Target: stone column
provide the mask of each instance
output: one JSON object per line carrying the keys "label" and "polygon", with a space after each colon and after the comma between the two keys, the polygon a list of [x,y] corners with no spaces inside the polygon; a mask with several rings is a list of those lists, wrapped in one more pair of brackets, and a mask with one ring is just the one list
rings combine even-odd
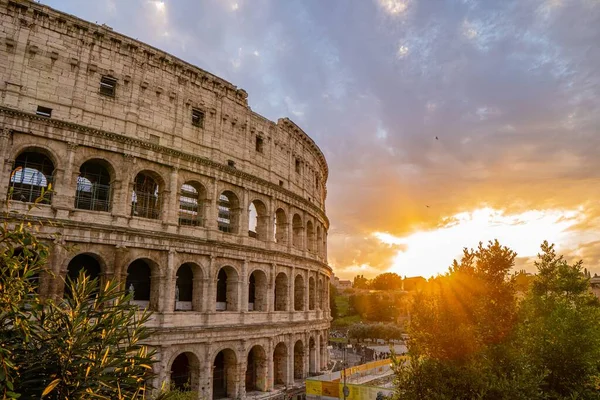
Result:
{"label": "stone column", "polygon": [[65,241],[61,238],[57,238],[51,245],[51,264],[49,265],[48,272],[44,274],[46,283],[41,286],[40,291],[44,291],[47,297],[58,301],[62,298],[67,265],[65,266],[68,253],[65,247]]}
{"label": "stone column", "polygon": [[163,214],[167,218],[162,220],[170,225],[179,225],[179,169],[175,167],[171,169],[171,174],[169,178],[169,193],[165,192],[163,200],[167,208]]}
{"label": "stone column", "polygon": [[4,201],[7,197],[8,192],[8,188],[10,184],[10,180],[12,169],[14,162],[13,157],[14,155],[9,153],[11,152],[10,145],[11,131],[6,127],[0,130],[0,162],[3,167],[0,173],[0,201]]}
{"label": "stone column", "polygon": [[125,265],[127,254],[127,248],[123,245],[116,245],[114,253],[114,278],[120,282],[120,288],[124,290],[128,290],[125,286],[127,277],[127,267],[129,266]]}
{"label": "stone column", "polygon": [[218,228],[217,220],[218,214],[218,203],[220,194],[218,188],[218,182],[220,182],[216,179],[212,181],[212,185],[207,188],[207,195],[205,213],[205,219],[206,217],[205,226],[206,228],[212,230],[217,230]]}
{"label": "stone column", "polygon": [[238,291],[241,295],[238,299],[238,310],[243,313],[248,311],[249,282],[248,271],[248,263],[247,259],[244,259],[242,265],[241,271],[241,275],[238,281],[240,285]]}
{"label": "stone column", "polygon": [[238,234],[239,234],[247,238],[249,229],[249,193],[248,189],[244,189],[243,192],[242,199],[240,199],[239,221]]}
{"label": "stone column", "polygon": [[76,151],[78,145],[74,143],[67,143],[67,156],[65,161],[64,159],[64,167],[55,169],[54,176],[54,180],[52,185],[53,189],[52,202],[53,207],[59,210],[57,217],[68,217],[65,213],[68,210],[74,208],[74,200],[75,188],[72,184],[73,165]]}
{"label": "stone column", "polygon": [[287,370],[288,374],[287,379],[286,386],[291,387],[293,386],[294,382],[294,338],[292,334],[288,334],[288,366]]}
{"label": "stone column", "polygon": [[166,270],[163,275],[163,282],[162,286],[163,292],[160,301],[159,310],[162,312],[173,312],[175,308],[175,286],[176,284],[175,279],[175,275],[177,270],[176,259],[176,250],[169,250],[167,257],[167,266]]}
{"label": "stone column", "polygon": [[207,295],[204,300],[204,306],[203,308],[204,312],[216,312],[216,273],[215,269],[216,257],[211,255],[207,275]]}
{"label": "stone column", "polygon": [[292,315],[290,315],[290,320],[294,320],[293,319],[293,313],[295,313],[295,267],[292,267],[290,273],[288,283],[288,309],[289,311]]}
{"label": "stone column", "polygon": [[309,280],[310,276],[309,271],[304,271],[303,275],[304,277],[305,286],[304,291],[304,305],[305,317],[308,318],[309,305],[310,293],[310,289]]}
{"label": "stone column", "polygon": [[274,386],[274,377],[275,375],[273,358],[274,348],[274,341],[272,337],[268,338],[268,343],[266,351],[267,373],[267,378],[265,390],[270,392]]}
{"label": "stone column", "polygon": [[121,171],[120,178],[111,183],[111,189],[113,198],[112,201],[112,214],[121,218],[129,218],[131,215],[132,194],[135,176],[131,176],[133,167],[135,160],[134,156],[127,154],[123,154],[123,162],[121,166]]}

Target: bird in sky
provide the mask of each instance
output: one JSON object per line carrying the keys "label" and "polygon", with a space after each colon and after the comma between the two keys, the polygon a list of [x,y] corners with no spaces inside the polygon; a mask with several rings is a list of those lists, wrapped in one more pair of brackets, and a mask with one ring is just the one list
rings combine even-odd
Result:
{"label": "bird in sky", "polygon": [[437,135],[435,138],[437,140],[439,140]]}

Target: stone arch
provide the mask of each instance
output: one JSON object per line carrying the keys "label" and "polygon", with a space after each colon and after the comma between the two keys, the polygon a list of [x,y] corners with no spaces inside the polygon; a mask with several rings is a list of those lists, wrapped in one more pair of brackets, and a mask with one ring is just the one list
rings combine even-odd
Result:
{"label": "stone arch", "polygon": [[213,394],[213,399],[228,398],[236,398],[238,390],[237,389],[238,383],[236,366],[237,368],[237,357],[235,351],[229,348],[225,348],[217,353],[213,360],[212,386]]}
{"label": "stone arch", "polygon": [[302,276],[299,273],[294,280],[294,311],[304,311],[304,296],[305,291],[304,280]]}
{"label": "stone arch", "polygon": [[196,181],[188,181],[181,185],[179,196],[179,225],[194,226],[205,227],[205,215],[204,211],[207,198],[207,192],[205,186]]}
{"label": "stone arch", "polygon": [[288,371],[288,354],[287,347],[284,342],[280,342],[274,347],[273,358],[273,382],[275,386],[280,385],[284,385],[287,383]]}
{"label": "stone arch", "polygon": [[294,368],[294,379],[304,379],[305,375],[304,368],[304,345],[302,340],[296,340],[294,347],[294,356],[293,360]]}
{"label": "stone arch", "polygon": [[202,269],[197,263],[188,262],[180,265],[176,272],[175,279],[175,311],[201,311],[202,297],[202,285],[204,274]]}
{"label": "stone arch", "polygon": [[[105,265],[101,258],[95,254],[91,253],[82,253],[73,257],[68,263],[65,282],[65,289],[63,292],[63,296],[68,296],[70,290],[69,287],[69,280],[75,281],[82,270],[90,279],[96,279],[100,280],[103,272],[105,272]],[[98,282],[99,286],[102,282]]]}
{"label": "stone arch", "polygon": [[133,303],[141,307],[149,308],[155,310],[158,300],[159,295],[158,290],[158,285],[153,283],[154,278],[157,267],[156,263],[147,258],[138,258],[129,264],[127,269],[126,290],[133,293]]}
{"label": "stone arch", "polygon": [[191,351],[179,353],[171,362],[170,369],[170,378],[171,386],[183,391],[199,391],[200,373],[200,362],[197,356]]}
{"label": "stone arch", "polygon": [[268,368],[266,352],[263,347],[259,345],[254,345],[247,354],[246,366],[245,387],[246,392],[257,391],[261,391],[263,392],[267,390],[267,376]]}
{"label": "stone arch", "polygon": [[216,311],[238,311],[238,285],[239,275],[236,269],[231,266],[224,266],[218,270],[216,277],[217,278],[216,285]]}
{"label": "stone arch", "polygon": [[317,293],[316,305],[317,309],[322,310],[324,309],[323,304],[323,279],[319,278],[318,281],[317,286],[317,290],[316,295]]}
{"label": "stone arch", "polygon": [[274,294],[274,311],[289,311],[288,282],[288,278],[286,274],[281,271],[276,277],[275,281]]}
{"label": "stone arch", "polygon": [[[15,201],[30,202],[35,202],[54,182],[54,176],[56,169],[55,157],[47,150],[43,148],[33,147],[27,147],[18,154],[14,161],[9,180],[9,191],[10,199]],[[45,194],[40,204],[51,204],[52,200],[52,192]]]}
{"label": "stone arch", "polygon": [[248,235],[255,238],[263,241],[267,241],[268,231],[267,227],[269,218],[268,215],[267,208],[264,203],[260,200],[256,199],[251,202],[249,206],[249,218]]}
{"label": "stone arch", "polygon": [[317,348],[314,337],[311,336],[309,340],[309,374],[313,375],[317,374],[318,370],[317,361]]}
{"label": "stone arch", "polygon": [[226,233],[232,233],[236,234],[239,233],[240,205],[239,197],[231,190],[225,190],[219,195],[218,202],[218,216],[217,221],[219,230]]}
{"label": "stone arch", "polygon": [[306,225],[306,237],[307,241],[306,246],[307,246],[307,250],[311,252],[315,252],[315,234],[313,222],[309,220]]}
{"label": "stone arch", "polygon": [[288,240],[288,225],[287,216],[285,212],[282,208],[278,208],[275,213],[274,224],[274,234],[275,242],[281,244],[287,244]]}
{"label": "stone arch", "polygon": [[292,243],[294,247],[300,249],[302,248],[303,230],[303,226],[302,219],[300,215],[296,213],[293,217],[292,221],[293,237],[293,243]]}
{"label": "stone arch", "polygon": [[315,308],[315,294],[316,290],[315,285],[315,280],[313,276],[309,277],[309,310],[314,310]]}
{"label": "stone arch", "polygon": [[250,273],[248,284],[249,285],[248,296],[248,311],[267,311],[267,287],[268,285],[266,273],[258,268]]}
{"label": "stone arch", "polygon": [[131,202],[131,215],[143,218],[154,219],[161,219],[162,207],[162,193],[164,189],[164,181],[158,173],[148,170],[142,170],[135,176]]}
{"label": "stone arch", "polygon": [[77,179],[74,208],[78,209],[107,212],[111,210],[112,202],[112,194],[111,185],[114,180],[115,175],[114,168],[107,160],[99,158],[92,158],[82,163],[79,169],[79,174]]}

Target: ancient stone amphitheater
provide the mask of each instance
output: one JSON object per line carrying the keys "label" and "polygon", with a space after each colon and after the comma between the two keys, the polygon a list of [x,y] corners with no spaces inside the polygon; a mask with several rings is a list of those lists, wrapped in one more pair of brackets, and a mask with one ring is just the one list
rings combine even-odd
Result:
{"label": "ancient stone amphitheater", "polygon": [[62,298],[65,276],[76,276],[81,269],[100,279],[117,279],[134,294],[136,304],[155,311],[150,325],[157,329],[150,343],[157,347],[156,384],[169,381],[176,386],[190,385],[203,398],[276,398],[301,386],[306,375],[319,372],[326,364],[329,321],[328,283],[331,272],[326,260],[328,220],[324,208],[328,170],[324,155],[306,133],[286,117],[273,122],[253,112],[247,104],[247,93],[222,79],[148,45],[114,32],[110,27],[96,25],[33,2],[0,0],[0,150],[4,166],[0,178],[0,197],[9,199],[10,210],[23,213],[50,183],[55,191],[30,212],[36,218],[55,221],[51,230],[61,232],[61,242],[73,246],[73,252],[55,242],[50,266],[56,277],[41,276],[41,295]]}

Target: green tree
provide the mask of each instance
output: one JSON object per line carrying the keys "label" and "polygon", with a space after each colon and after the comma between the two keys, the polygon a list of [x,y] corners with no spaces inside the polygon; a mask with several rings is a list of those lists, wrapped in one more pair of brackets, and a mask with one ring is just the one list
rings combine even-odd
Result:
{"label": "green tree", "polygon": [[354,277],[353,284],[353,288],[358,289],[369,289],[369,280],[362,275],[358,275]]}
{"label": "green tree", "polygon": [[574,398],[600,398],[598,387],[600,379],[600,304],[597,298],[589,292],[589,279],[581,261],[570,264],[561,256],[556,255],[554,246],[544,242],[541,247],[542,251],[535,264],[539,272],[533,282],[531,291],[522,304],[519,340],[525,353],[529,355],[533,365],[544,377],[540,388],[548,399]]}
{"label": "green tree", "polygon": [[27,224],[21,223],[12,228],[5,222],[0,231],[0,325],[0,385],[4,397],[11,398],[77,399],[92,398],[128,399],[144,397],[148,383],[152,376],[153,353],[142,342],[149,337],[150,332],[144,325],[151,316],[147,311],[139,312],[136,306],[130,304],[130,295],[122,292],[116,282],[108,282],[103,285],[82,275],[74,282],[68,281],[70,289],[66,298],[59,302],[41,298],[37,293],[38,283],[36,277],[43,273],[48,253],[48,247],[40,242]]}
{"label": "green tree", "polygon": [[384,273],[377,276],[370,282],[370,288],[377,290],[396,290],[402,288],[402,279],[397,273],[391,273],[387,272],[389,273]]}
{"label": "green tree", "polygon": [[329,286],[329,300],[331,317],[334,319],[338,318],[339,315],[336,302],[335,300],[337,295],[337,290],[335,286],[330,283]]}
{"label": "green tree", "polygon": [[430,281],[424,290],[415,294],[413,303],[409,333],[411,339],[408,343],[410,363],[398,367],[398,387],[397,398],[402,399],[531,399],[538,395],[538,380],[534,372],[529,369],[521,353],[512,344],[518,315],[514,287],[509,271],[514,265],[516,253],[494,241],[485,246],[481,242],[476,250],[464,249],[460,262],[455,260],[448,273]]}

